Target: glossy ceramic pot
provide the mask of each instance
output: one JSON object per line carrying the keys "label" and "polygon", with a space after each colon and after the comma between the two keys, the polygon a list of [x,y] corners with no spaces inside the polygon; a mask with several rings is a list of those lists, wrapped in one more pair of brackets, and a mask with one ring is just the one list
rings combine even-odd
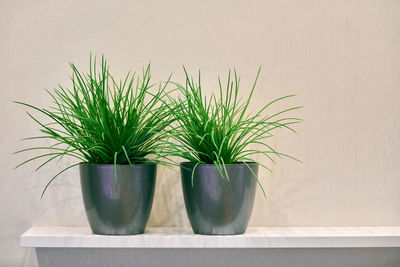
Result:
{"label": "glossy ceramic pot", "polygon": [[[208,165],[197,165],[196,168],[194,163],[185,162],[181,164],[181,174],[183,191],[186,209],[194,233],[208,235],[232,235],[241,234],[245,232],[252,212],[256,189],[257,185],[257,181],[252,173],[258,175],[258,165],[255,163],[247,163],[229,164],[224,165],[229,178],[222,177],[216,166],[212,164]],[[193,185],[192,184],[192,174],[194,170]]]}
{"label": "glossy ceramic pot", "polygon": [[102,165],[92,164],[82,164],[80,167],[80,176],[83,199],[87,217],[93,234],[112,235],[127,235],[140,234],[144,232],[151,210],[153,200],[156,176],[156,164],[120,165],[116,165],[117,179],[115,177],[115,170],[113,164]]}

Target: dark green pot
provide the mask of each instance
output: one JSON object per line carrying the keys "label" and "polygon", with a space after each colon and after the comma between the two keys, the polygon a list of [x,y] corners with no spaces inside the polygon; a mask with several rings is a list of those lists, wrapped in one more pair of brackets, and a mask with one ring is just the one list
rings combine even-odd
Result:
{"label": "dark green pot", "polygon": [[156,164],[122,165],[117,165],[117,183],[115,179],[114,165],[81,164],[80,169],[81,185],[84,204],[87,216],[91,229],[94,234],[112,235],[130,235],[143,233],[149,217],[152,205],[153,199],[156,176]]}
{"label": "dark green pot", "polygon": [[[194,170],[195,164],[187,162],[181,164],[181,175],[185,204],[188,216],[194,233],[208,235],[230,235],[241,234],[245,232],[250,218],[253,206],[257,184],[256,180],[252,173],[246,165],[242,163],[225,165],[230,180],[222,178],[216,166],[212,164],[198,165]],[[257,176],[258,172],[258,165],[255,163],[246,163],[253,171]],[[194,168],[193,187],[192,184],[192,176]]]}

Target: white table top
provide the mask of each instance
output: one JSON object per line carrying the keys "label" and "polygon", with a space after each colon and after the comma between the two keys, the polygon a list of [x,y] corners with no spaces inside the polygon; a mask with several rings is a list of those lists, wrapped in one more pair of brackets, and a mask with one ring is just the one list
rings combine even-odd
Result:
{"label": "white table top", "polygon": [[47,247],[70,248],[326,248],[371,247],[400,247],[400,227],[391,226],[385,227],[278,227],[248,228],[246,234],[230,236],[206,236],[193,234],[191,228],[147,228],[146,234],[127,236],[108,236],[92,234],[88,227],[59,227],[50,226],[46,227],[33,227],[21,235],[21,247]]}

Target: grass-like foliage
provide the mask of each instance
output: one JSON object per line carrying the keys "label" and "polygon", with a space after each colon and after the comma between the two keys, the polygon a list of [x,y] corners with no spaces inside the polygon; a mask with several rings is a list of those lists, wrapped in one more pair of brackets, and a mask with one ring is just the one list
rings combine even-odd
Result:
{"label": "grass-like foliage", "polygon": [[19,153],[33,150],[44,151],[44,152],[21,163],[17,167],[32,161],[41,159],[44,161],[35,169],[37,170],[54,160],[69,156],[78,159],[79,163],[71,165],[57,173],[49,182],[43,191],[42,196],[51,182],[63,172],[81,163],[102,164],[132,164],[155,163],[163,162],[162,146],[166,135],[165,129],[171,122],[167,105],[162,99],[167,83],[156,90],[150,89],[154,86],[150,84],[150,64],[143,71],[141,77],[128,73],[124,79],[118,82],[111,75],[106,61],[103,56],[100,64],[90,57],[90,72],[85,74],[79,71],[74,64],[70,64],[72,71],[72,89],[60,86],[52,92],[47,91],[53,100],[53,106],[49,108],[41,108],[22,102],[15,102],[25,106],[40,114],[45,115],[49,121],[43,122],[29,112],[26,113],[39,125],[42,135],[25,139],[25,140],[40,139],[50,139],[52,144],[44,147],[31,147],[15,152]]}
{"label": "grass-like foliage", "polygon": [[[170,146],[174,154],[195,164],[195,168],[200,164],[215,164],[223,178],[229,179],[225,168],[225,164],[245,163],[251,169],[246,163],[255,162],[266,169],[270,170],[266,165],[255,160],[251,157],[259,153],[274,162],[273,156],[294,158],[286,154],[278,152],[266,143],[266,139],[272,137],[275,129],[284,128],[294,132],[296,131],[291,127],[302,120],[292,116],[283,116],[292,111],[302,107],[297,106],[272,113],[268,112],[271,105],[295,95],[289,95],[273,100],[263,106],[255,114],[248,114],[249,107],[261,69],[260,67],[247,100],[243,101],[239,97],[239,90],[240,78],[234,69],[232,78],[230,70],[226,85],[223,86],[219,77],[219,97],[212,93],[208,98],[202,93],[200,71],[197,83],[190,77],[185,69],[186,80],[185,85],[176,84],[181,94],[178,98],[170,98],[173,105],[171,110],[176,120],[177,126],[171,129],[171,137]],[[260,149],[255,149],[250,145],[256,145]],[[254,177],[259,180],[253,172]]]}

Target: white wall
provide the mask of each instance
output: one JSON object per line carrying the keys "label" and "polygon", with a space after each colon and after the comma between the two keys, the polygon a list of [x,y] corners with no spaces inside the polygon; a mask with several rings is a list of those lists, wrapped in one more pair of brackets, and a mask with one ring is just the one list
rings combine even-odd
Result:
{"label": "white wall", "polygon": [[[171,71],[178,82],[183,77],[181,67],[183,63],[194,73],[201,67],[204,84],[211,90],[216,87],[217,76],[226,74],[229,67],[236,66],[242,77],[242,94],[246,94],[260,64],[264,65],[252,107],[256,109],[268,100],[294,92],[298,97],[288,103],[304,105],[304,109],[297,113],[306,120],[299,126],[297,135],[284,133],[270,142],[277,148],[299,158],[305,163],[301,164],[288,160],[280,160],[272,167],[274,173],[260,172],[268,197],[266,201],[259,191],[251,221],[251,226],[336,225],[400,225],[400,39],[400,1],[337,1],[297,0],[289,1],[190,1],[186,0],[154,1],[22,1],[2,0],[0,4],[0,126],[0,167],[2,174],[0,181],[0,266],[31,266],[35,261],[34,251],[19,248],[19,234],[32,225],[86,225],[77,170],[73,170],[59,178],[40,201],[40,193],[46,183],[66,162],[55,164],[34,173],[32,164],[13,171],[13,167],[30,155],[15,156],[10,153],[24,147],[21,138],[37,134],[37,128],[24,113],[25,109],[10,102],[15,99],[46,107],[50,102],[44,91],[60,84],[70,85],[68,78],[70,72],[67,62],[72,61],[85,70],[88,66],[90,53],[107,55],[113,73],[121,76],[129,70],[139,70],[151,60],[153,81],[165,80]],[[184,207],[178,173],[163,169],[159,175],[155,200],[149,225],[166,226],[188,225]]]}

